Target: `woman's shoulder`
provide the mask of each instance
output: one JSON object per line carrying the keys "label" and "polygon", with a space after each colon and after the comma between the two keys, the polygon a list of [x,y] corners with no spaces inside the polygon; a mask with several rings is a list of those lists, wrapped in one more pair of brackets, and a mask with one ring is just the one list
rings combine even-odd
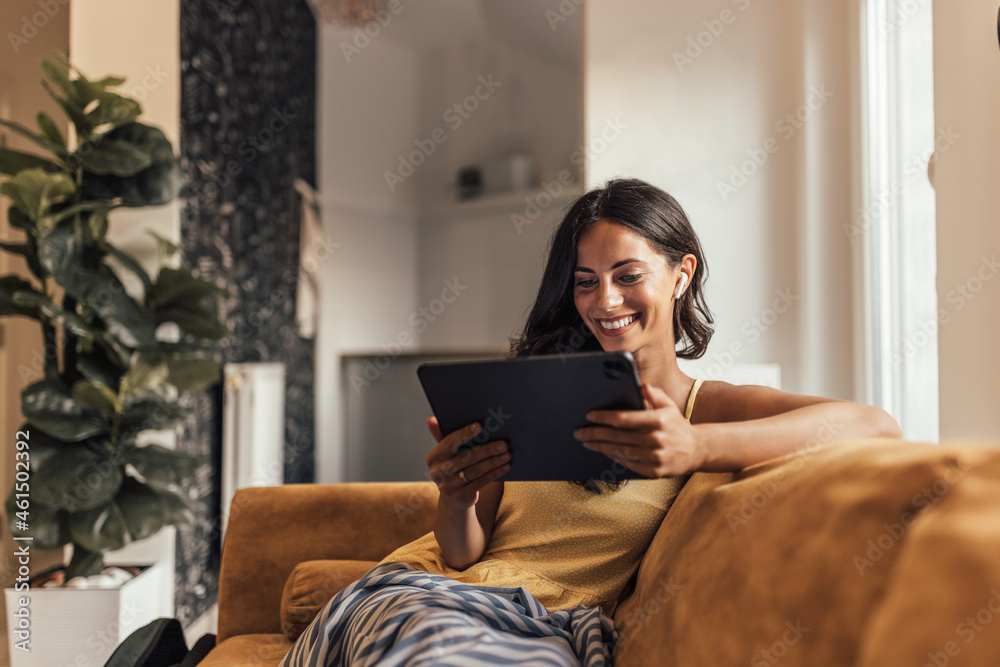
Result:
{"label": "woman's shoulder", "polygon": [[764,418],[809,405],[834,400],[826,398],[796,394],[761,385],[735,385],[727,382],[715,380],[706,380],[701,384],[691,418],[692,424],[730,422]]}

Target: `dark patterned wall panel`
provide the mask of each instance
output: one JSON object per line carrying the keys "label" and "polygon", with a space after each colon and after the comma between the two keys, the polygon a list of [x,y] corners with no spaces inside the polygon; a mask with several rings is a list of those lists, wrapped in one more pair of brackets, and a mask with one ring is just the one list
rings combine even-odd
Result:
{"label": "dark patterned wall panel", "polygon": [[[182,215],[182,242],[186,257],[201,275],[225,286],[232,296],[218,300],[219,313],[236,334],[222,345],[222,362],[280,361],[287,365],[285,452],[285,482],[313,481],[313,342],[299,337],[294,326],[299,233],[293,186],[295,176],[315,184],[315,23],[305,0],[181,0],[181,157],[186,177]],[[193,484],[208,510],[195,526],[177,532],[177,616],[186,625],[210,608],[217,598],[220,547],[218,533],[221,397],[220,392],[192,400],[195,413],[186,425],[180,447],[211,462],[211,468]]]}

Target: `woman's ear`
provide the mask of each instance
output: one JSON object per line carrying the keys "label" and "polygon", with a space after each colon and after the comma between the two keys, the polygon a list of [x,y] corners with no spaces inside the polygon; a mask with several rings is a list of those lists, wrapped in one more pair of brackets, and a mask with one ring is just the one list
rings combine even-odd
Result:
{"label": "woman's ear", "polygon": [[680,299],[684,291],[684,289],[688,281],[688,278],[686,273],[682,271],[680,274],[680,279],[679,284],[675,292],[675,299]]}
{"label": "woman's ear", "polygon": [[688,284],[692,279],[697,266],[697,258],[692,254],[687,254],[682,259],[680,263],[680,270],[679,283],[674,295],[676,300],[680,298],[687,288]]}

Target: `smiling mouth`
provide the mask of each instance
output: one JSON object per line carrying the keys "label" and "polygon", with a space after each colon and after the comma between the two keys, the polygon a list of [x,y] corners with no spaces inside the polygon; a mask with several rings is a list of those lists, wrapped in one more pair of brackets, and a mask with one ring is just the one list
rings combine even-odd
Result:
{"label": "smiling mouth", "polygon": [[632,323],[638,318],[638,314],[633,314],[614,320],[597,320],[602,329],[609,330],[616,330],[624,327]]}

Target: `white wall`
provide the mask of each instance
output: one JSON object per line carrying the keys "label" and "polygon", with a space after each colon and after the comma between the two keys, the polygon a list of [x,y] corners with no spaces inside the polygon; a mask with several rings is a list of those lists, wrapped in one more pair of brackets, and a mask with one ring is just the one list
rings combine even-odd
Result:
{"label": "white wall", "polygon": [[397,168],[398,156],[417,135],[417,63],[412,51],[379,39],[348,60],[341,45],[352,42],[354,33],[321,26],[318,41],[318,188],[322,197],[323,230],[328,242],[338,245],[321,268],[320,317],[316,339],[316,480],[324,483],[343,480],[343,422],[340,379],[342,354],[376,349],[395,341],[409,329],[408,321],[417,304],[417,232],[415,180],[407,179],[390,191],[383,172]]}
{"label": "white wall", "polygon": [[[710,378],[733,362],[780,363],[784,388],[795,392],[854,398],[850,247],[840,228],[852,211],[853,92],[852,69],[857,37],[852,31],[855,2],[711,0],[696,3],[643,0],[593,0],[585,4],[585,138],[591,150],[586,173],[588,186],[616,176],[637,176],[664,188],[678,199],[701,237],[710,271],[707,295],[718,329],[701,368]],[[742,354],[729,354],[735,344]]]}
{"label": "white wall", "polygon": [[[420,248],[420,306],[429,306],[457,278],[462,288],[457,298],[429,323],[421,341],[426,348],[458,350],[507,350],[508,339],[518,329],[537,292],[547,243],[561,214],[579,191],[577,166],[571,161],[580,144],[582,117],[580,106],[582,79],[580,69],[486,33],[481,39],[443,47],[423,55],[421,68],[420,127],[422,137],[439,127],[447,137],[418,173],[421,203]],[[548,189],[493,195],[455,204],[455,175],[460,167],[519,152],[530,155],[536,162],[539,179]],[[474,109],[464,118],[453,109],[455,104]],[[470,100],[478,91],[485,100]]]}
{"label": "white wall", "polygon": [[[581,135],[579,70],[493,36],[429,44],[413,36],[410,23],[426,20],[409,8],[366,42],[357,32],[321,27],[319,81],[319,187],[323,200],[324,231],[337,248],[323,267],[320,326],[317,337],[317,482],[346,480],[344,392],[363,391],[365,378],[352,375],[339,382],[343,354],[385,354],[387,364],[398,354],[431,351],[503,351],[534,297],[552,224],[578,187],[571,160]],[[537,158],[539,176],[557,196],[553,198],[545,190],[487,196],[471,202],[455,202],[457,168],[515,152],[526,152]],[[515,225],[511,214],[524,214],[531,203],[542,204],[525,225]],[[474,15],[465,30],[475,32],[480,24]]]}
{"label": "white wall", "polygon": [[[580,141],[582,117],[580,105],[582,78],[579,66],[565,64],[486,32],[477,39],[444,46],[421,55],[420,130],[425,137],[435,128],[441,128],[446,139],[417,174],[422,206],[431,208],[454,198],[456,174],[460,167],[520,152],[534,157],[541,181],[557,178],[560,171],[575,168],[570,160]],[[456,103],[464,108],[456,112]]]}
{"label": "white wall", "polygon": [[939,308],[946,313],[939,328],[940,428],[942,440],[969,438],[1000,440],[1000,410],[996,409],[1000,390],[1000,280],[997,275],[1000,256],[1000,139],[1000,51],[997,40],[997,3],[993,0],[963,0],[962,2],[934,2],[935,115],[937,127],[948,129],[957,137],[950,149],[937,152],[934,179],[937,201],[937,279]]}

